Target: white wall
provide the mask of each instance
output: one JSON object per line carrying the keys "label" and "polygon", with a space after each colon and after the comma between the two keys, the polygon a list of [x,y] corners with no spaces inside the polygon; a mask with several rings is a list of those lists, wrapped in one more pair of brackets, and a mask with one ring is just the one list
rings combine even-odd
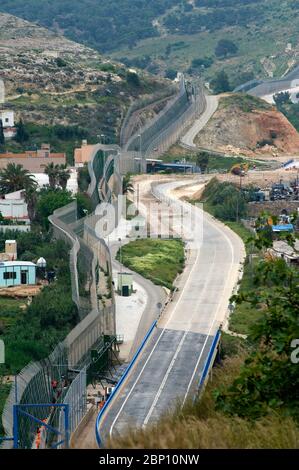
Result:
{"label": "white wall", "polygon": [[2,119],[2,123],[4,128],[10,127],[14,127],[14,112],[12,111],[0,111],[0,119]]}
{"label": "white wall", "polygon": [[3,217],[6,218],[21,218],[23,219],[28,218],[27,204],[22,200],[12,200],[14,199],[6,200],[0,199],[0,211]]}

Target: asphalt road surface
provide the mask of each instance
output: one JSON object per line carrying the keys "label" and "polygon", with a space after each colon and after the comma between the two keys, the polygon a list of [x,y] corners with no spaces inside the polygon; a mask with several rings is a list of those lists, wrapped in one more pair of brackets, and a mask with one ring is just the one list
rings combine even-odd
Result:
{"label": "asphalt road surface", "polygon": [[213,115],[217,109],[218,105],[218,96],[208,95],[206,97],[206,108],[203,114],[196,120],[192,126],[188,131],[181,139],[181,143],[187,146],[192,147],[197,147],[194,143],[194,139],[198,134],[205,126]]}
{"label": "asphalt road surface", "polygon": [[[195,209],[196,225],[202,226],[202,242],[198,247],[187,242],[187,256],[186,268],[179,282],[179,290],[166,310],[148,343],[124,384],[118,392],[100,423],[100,434],[104,442],[109,436],[114,437],[123,432],[130,426],[145,426],[155,420],[179,401],[183,403],[196,386],[199,380],[214,336],[221,323],[225,320],[230,296],[239,276],[240,265],[243,261],[245,253],[242,241],[229,229],[198,208]],[[168,201],[175,200],[174,189],[186,183],[186,180],[159,185],[158,190],[162,197],[168,197]],[[184,202],[176,201],[185,212],[191,206]]]}

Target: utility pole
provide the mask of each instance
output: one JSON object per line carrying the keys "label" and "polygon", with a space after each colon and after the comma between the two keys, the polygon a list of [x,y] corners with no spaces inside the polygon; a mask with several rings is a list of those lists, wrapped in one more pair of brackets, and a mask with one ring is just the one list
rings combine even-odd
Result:
{"label": "utility pole", "polygon": [[139,215],[139,205],[140,193],[139,182],[137,185],[137,215]]}
{"label": "utility pole", "polygon": [[121,264],[120,268],[120,272],[122,275],[122,249],[121,238],[118,239],[118,240],[120,244],[120,266]]}

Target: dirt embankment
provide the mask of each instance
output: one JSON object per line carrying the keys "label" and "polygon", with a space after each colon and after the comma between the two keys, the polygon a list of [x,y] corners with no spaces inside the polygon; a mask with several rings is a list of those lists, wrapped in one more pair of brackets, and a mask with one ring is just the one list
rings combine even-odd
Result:
{"label": "dirt embankment", "polygon": [[208,148],[231,154],[243,154],[249,156],[257,156],[262,155],[266,156],[293,155],[299,152],[299,134],[296,130],[282,113],[278,112],[276,108],[257,98],[244,94],[229,94],[221,97],[218,109],[208,124],[200,133],[196,138],[196,144],[201,147]]}

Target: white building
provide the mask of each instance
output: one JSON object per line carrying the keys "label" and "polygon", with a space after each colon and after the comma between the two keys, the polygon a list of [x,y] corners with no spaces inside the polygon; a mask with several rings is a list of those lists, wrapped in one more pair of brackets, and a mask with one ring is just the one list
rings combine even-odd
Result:
{"label": "white building", "polygon": [[0,213],[2,214],[3,218],[13,220],[24,221],[28,223],[30,222],[29,220],[27,206],[23,196],[24,191],[20,190],[12,193],[6,194],[3,199],[0,199]]}
{"label": "white building", "polygon": [[2,120],[2,124],[4,129],[11,127],[14,127],[14,113],[13,111],[3,110],[1,111],[0,112],[0,119]]}
{"label": "white building", "polygon": [[13,111],[5,110],[0,110],[0,119],[2,122],[2,124],[4,132],[4,137],[8,139],[14,137],[16,133],[16,131],[14,119],[14,113]]}

